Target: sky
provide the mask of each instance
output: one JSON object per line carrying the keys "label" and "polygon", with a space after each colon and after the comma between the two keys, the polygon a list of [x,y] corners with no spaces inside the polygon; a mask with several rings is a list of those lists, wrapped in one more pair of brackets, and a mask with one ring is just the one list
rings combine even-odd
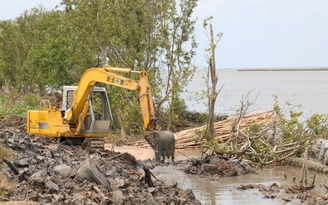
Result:
{"label": "sky", "polygon": [[[328,0],[199,0],[198,5],[192,18],[198,18],[195,34],[198,45],[197,56],[194,63],[201,68],[206,67],[205,49],[210,44],[203,27],[203,20],[211,15],[213,18],[210,22],[213,26],[214,35],[223,32],[223,36],[217,46],[216,51],[216,66],[220,69],[250,68],[319,67],[328,67]],[[60,0],[1,0],[0,15],[0,20],[14,19],[22,14],[26,10],[42,5],[48,9],[52,9],[62,1]]]}

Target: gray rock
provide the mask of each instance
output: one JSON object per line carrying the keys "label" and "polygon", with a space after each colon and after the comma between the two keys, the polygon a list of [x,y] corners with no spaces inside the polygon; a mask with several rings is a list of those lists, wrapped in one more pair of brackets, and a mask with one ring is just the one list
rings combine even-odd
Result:
{"label": "gray rock", "polygon": [[118,186],[116,187],[120,188],[124,187],[125,183],[124,179],[116,178],[115,179],[115,184],[114,182],[113,186]]}
{"label": "gray rock", "polygon": [[45,160],[45,157],[43,156],[38,156],[36,157],[40,162],[41,160],[41,162]]}
{"label": "gray rock", "polygon": [[50,151],[53,151],[53,153],[58,153],[58,154],[62,153],[62,150],[60,145],[52,145],[49,147]]}
{"label": "gray rock", "polygon": [[53,199],[52,197],[52,203],[55,204],[60,204],[61,201],[63,201],[64,197],[63,195],[55,194],[52,195]]}
{"label": "gray rock", "polygon": [[112,194],[112,199],[113,203],[117,205],[117,204],[121,204],[121,201],[122,203],[125,197],[123,195],[122,191],[118,190],[116,192],[115,190]]}
{"label": "gray rock", "polygon": [[70,166],[68,166],[65,164],[60,164],[62,165],[58,165],[54,167],[54,170],[62,176],[65,177],[67,177],[71,175],[71,170]]}
{"label": "gray rock", "polygon": [[73,196],[74,199],[78,200],[82,200],[82,201],[86,199],[86,196],[85,196],[80,193],[75,193]]}
{"label": "gray rock", "polygon": [[64,157],[67,164],[68,165],[70,165],[72,163],[72,159],[68,156],[66,156]]}
{"label": "gray rock", "polygon": [[13,147],[15,143],[15,139],[11,138],[10,138],[6,140],[8,141],[7,142],[8,146]]}
{"label": "gray rock", "polygon": [[28,167],[30,163],[29,164],[29,159],[27,158],[23,158],[15,162],[15,165],[20,168],[27,167]]}
{"label": "gray rock", "polygon": [[149,193],[153,193],[152,194],[156,191],[156,188],[152,187],[149,187],[148,189]]}
{"label": "gray rock", "polygon": [[53,194],[51,193],[56,193],[60,190],[59,189],[58,185],[53,182],[54,181],[49,180],[45,182],[45,188],[48,189],[48,193]]}
{"label": "gray rock", "polygon": [[154,198],[148,198],[146,202],[145,201],[144,205],[159,205],[159,202],[158,204]]}
{"label": "gray rock", "polygon": [[71,202],[68,204],[77,205],[85,204],[86,199],[87,201],[86,197],[87,196],[85,196],[80,193],[75,193],[73,196],[73,198]]}
{"label": "gray rock", "polygon": [[44,169],[42,170],[37,172],[33,174],[29,177],[28,181],[31,186],[35,186],[38,187],[43,188],[44,184],[44,180],[46,175],[47,177],[47,173],[46,169]]}
{"label": "gray rock", "polygon": [[103,186],[108,187],[109,185],[104,173],[102,171],[90,158],[87,158],[82,164],[82,165],[77,172],[75,178],[76,179],[81,182],[85,180],[92,182],[96,182],[94,183],[105,185]]}

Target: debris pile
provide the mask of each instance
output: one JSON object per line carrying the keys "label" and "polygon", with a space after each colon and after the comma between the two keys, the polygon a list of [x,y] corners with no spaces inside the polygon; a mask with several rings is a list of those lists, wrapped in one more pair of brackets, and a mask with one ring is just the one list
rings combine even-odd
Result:
{"label": "debris pile", "polygon": [[177,187],[177,184],[167,185],[160,181],[154,181],[153,187],[146,183],[140,171],[145,165],[141,162],[136,160],[135,157],[127,153],[117,153],[108,150],[91,154],[79,147],[73,146],[46,138],[35,138],[20,129],[11,129],[0,126],[0,138],[2,138],[5,145],[13,150],[15,154],[15,160],[2,159],[0,168],[2,173],[8,177],[11,181],[17,181],[17,188],[8,194],[8,198],[1,200],[18,201],[29,200],[46,204],[86,204],[90,205],[97,204],[146,204],[150,205],[157,204],[200,204],[193,194],[192,190],[183,190]]}
{"label": "debris pile", "polygon": [[244,160],[240,159],[234,159],[221,156],[210,155],[203,158],[197,159],[190,159],[185,161],[179,165],[186,173],[195,174],[202,176],[224,177],[228,177],[237,176],[253,173],[255,173],[255,169],[251,167],[249,163]]}

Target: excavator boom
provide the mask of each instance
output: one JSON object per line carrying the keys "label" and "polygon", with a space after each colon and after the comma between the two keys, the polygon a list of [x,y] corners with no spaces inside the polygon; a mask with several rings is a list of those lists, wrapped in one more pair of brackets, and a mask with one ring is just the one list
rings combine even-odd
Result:
{"label": "excavator boom", "polygon": [[[155,113],[151,91],[151,88],[146,71],[131,71],[131,69],[118,68],[114,68],[107,66],[102,67],[104,68],[91,68],[86,71],[81,78],[78,88],[74,93],[74,100],[70,108],[63,119],[69,124],[73,125],[77,123],[79,116],[92,89],[97,83],[103,83],[132,90],[137,90],[138,92],[139,99],[145,127],[146,131],[150,131],[155,120]],[[138,73],[140,76],[138,81],[133,80],[116,74],[113,72],[128,73]]]}

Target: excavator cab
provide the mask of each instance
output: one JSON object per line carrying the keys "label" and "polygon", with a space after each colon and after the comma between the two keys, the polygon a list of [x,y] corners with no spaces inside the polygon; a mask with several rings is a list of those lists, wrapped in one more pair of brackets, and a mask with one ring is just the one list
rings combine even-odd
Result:
{"label": "excavator cab", "polygon": [[[92,133],[109,133],[112,127],[113,120],[107,94],[106,89],[102,87],[93,87],[93,91],[89,93],[88,102],[89,107],[87,109],[86,116],[82,118],[80,115],[80,119],[84,119],[80,132],[85,134]],[[63,117],[68,109],[70,108],[73,101],[74,91],[79,87],[75,86],[63,86],[63,98],[61,112]]]}

